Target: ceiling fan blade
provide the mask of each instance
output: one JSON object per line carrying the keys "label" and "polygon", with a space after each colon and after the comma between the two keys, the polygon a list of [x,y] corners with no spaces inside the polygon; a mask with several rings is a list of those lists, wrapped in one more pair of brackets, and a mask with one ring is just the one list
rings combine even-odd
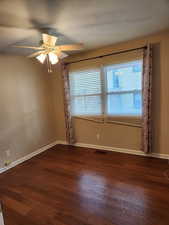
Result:
{"label": "ceiling fan blade", "polygon": [[61,45],[56,47],[60,47],[58,48],[62,51],[69,51],[80,50],[84,48],[83,44],[75,44],[71,45]]}
{"label": "ceiling fan blade", "polygon": [[37,56],[41,54],[45,54],[45,51],[39,51],[35,52],[27,57],[32,58]]}
{"label": "ceiling fan blade", "polygon": [[45,45],[54,46],[55,46],[56,42],[58,38],[54,36],[53,36],[43,33],[42,36],[43,42]]}
{"label": "ceiling fan blade", "polygon": [[40,47],[26,46],[19,46],[15,45],[11,47],[22,48],[26,48],[30,49],[43,50],[44,48],[45,47]]}

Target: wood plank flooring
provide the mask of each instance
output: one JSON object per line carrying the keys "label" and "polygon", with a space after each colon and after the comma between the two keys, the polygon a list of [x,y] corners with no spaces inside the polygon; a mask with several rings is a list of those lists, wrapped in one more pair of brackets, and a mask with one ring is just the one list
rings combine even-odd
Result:
{"label": "wood plank flooring", "polygon": [[99,151],[69,146],[57,145],[51,149],[0,175],[0,198],[3,204],[5,225],[169,225],[169,180],[167,180],[167,171],[169,174],[169,165],[167,160],[156,159],[119,153],[109,152],[104,153]]}

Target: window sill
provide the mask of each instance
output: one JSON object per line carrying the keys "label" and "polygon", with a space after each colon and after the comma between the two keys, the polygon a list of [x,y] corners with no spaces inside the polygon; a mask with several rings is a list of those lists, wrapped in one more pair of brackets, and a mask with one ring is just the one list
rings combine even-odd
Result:
{"label": "window sill", "polygon": [[141,125],[141,121],[142,121],[141,117],[133,116],[109,116],[105,117],[101,116],[73,116],[74,119],[80,119],[89,121],[97,123],[102,123],[115,124],[127,126],[137,127],[141,128],[142,127]]}

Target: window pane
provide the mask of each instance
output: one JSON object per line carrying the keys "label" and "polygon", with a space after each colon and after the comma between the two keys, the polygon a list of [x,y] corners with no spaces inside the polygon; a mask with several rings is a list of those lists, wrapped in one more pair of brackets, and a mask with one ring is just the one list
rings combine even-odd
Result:
{"label": "window pane", "polygon": [[100,115],[101,113],[101,96],[99,95],[95,96],[87,96],[73,97],[71,103],[72,103],[71,106],[72,115]]}
{"label": "window pane", "polygon": [[[135,93],[126,93],[124,94],[110,94],[108,95],[107,106],[108,114],[111,115],[124,115],[128,116],[132,115],[134,116],[141,115],[142,111],[141,110],[141,104],[140,106],[141,98],[141,93],[137,93],[137,97],[138,98],[137,104],[135,100],[134,101],[135,95]],[[139,98],[138,97],[139,95]]]}
{"label": "window pane", "polygon": [[127,63],[116,65],[109,66],[105,68],[106,72],[107,82],[107,92],[117,91],[117,90],[121,91],[134,90],[141,90],[142,82],[142,60],[137,60],[139,61],[135,61]]}
{"label": "window pane", "polygon": [[80,95],[98,94],[102,93],[101,92],[101,83],[100,74],[100,70],[96,69],[95,70],[93,69],[94,70],[90,70],[74,72],[70,73],[70,86],[71,96]]}
{"label": "window pane", "polygon": [[142,97],[141,92],[135,92],[134,95],[134,106],[136,109],[140,109],[141,108],[142,100],[141,95]]}
{"label": "window pane", "polygon": [[142,60],[137,60],[139,61],[135,61],[127,63],[116,65],[109,66],[105,68],[106,73],[107,85],[107,93],[109,93],[107,99],[107,110],[108,114],[115,115],[140,116],[142,112],[142,96],[141,92],[142,84]]}

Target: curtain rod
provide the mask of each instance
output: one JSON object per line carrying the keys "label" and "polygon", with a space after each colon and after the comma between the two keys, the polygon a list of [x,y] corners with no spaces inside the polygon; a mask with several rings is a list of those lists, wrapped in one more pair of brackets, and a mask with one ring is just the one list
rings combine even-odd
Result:
{"label": "curtain rod", "polygon": [[128,52],[142,49],[146,49],[147,47],[148,46],[144,46],[140,47],[132,49],[125,50],[117,52],[113,52],[108,54],[101,55],[93,57],[91,57],[75,61],[65,62],[66,65],[80,62],[90,60],[104,57],[114,55]]}

